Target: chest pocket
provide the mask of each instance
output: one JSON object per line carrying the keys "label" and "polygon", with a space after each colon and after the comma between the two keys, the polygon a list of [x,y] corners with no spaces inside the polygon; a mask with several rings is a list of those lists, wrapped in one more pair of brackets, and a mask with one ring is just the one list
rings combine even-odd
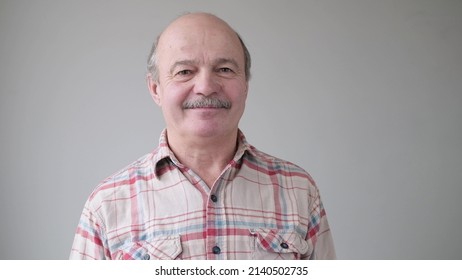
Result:
{"label": "chest pocket", "polygon": [[181,254],[182,250],[179,234],[175,236],[167,236],[159,237],[148,240],[138,241],[134,242],[130,242],[125,245],[118,250],[117,251],[114,256],[114,259],[125,260],[174,260]]}
{"label": "chest pocket", "polygon": [[282,259],[293,260],[300,259],[302,256],[308,259],[312,252],[312,246],[296,232],[292,230],[264,229],[255,229],[249,230],[254,237],[254,246],[253,259],[260,260],[271,260]]}

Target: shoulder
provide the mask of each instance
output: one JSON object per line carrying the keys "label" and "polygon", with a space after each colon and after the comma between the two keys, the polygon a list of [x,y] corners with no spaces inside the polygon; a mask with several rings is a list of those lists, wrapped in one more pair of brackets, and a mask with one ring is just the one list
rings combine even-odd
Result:
{"label": "shoulder", "polygon": [[258,171],[264,172],[270,175],[276,175],[294,178],[299,178],[299,179],[308,181],[308,184],[314,187],[316,186],[315,181],[307,171],[298,165],[291,162],[287,160],[282,159],[259,150],[250,144],[246,158],[255,165],[254,168],[258,169]]}
{"label": "shoulder", "polygon": [[142,180],[146,181],[155,177],[155,170],[153,160],[156,151],[152,152],[144,155],[128,165],[101,181],[92,192],[87,201],[94,206],[100,205],[102,203],[115,197],[123,197],[127,193],[129,193],[136,182]]}

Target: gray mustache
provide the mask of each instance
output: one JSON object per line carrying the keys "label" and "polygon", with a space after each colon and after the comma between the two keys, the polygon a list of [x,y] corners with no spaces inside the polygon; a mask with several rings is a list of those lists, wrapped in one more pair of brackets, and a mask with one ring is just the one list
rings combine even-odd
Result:
{"label": "gray mustache", "polygon": [[227,101],[228,100],[223,100],[216,98],[206,97],[205,97],[195,100],[185,101],[183,104],[183,109],[207,108],[222,108],[227,109],[231,108],[231,102]]}

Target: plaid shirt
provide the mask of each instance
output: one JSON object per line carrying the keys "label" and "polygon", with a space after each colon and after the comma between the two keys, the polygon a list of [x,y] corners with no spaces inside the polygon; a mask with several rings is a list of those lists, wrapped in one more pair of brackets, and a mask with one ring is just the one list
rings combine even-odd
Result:
{"label": "plaid shirt", "polygon": [[102,182],[92,193],[86,203],[79,222],[70,256],[71,259],[275,259],[335,259],[335,254],[331,233],[317,187],[311,177],[301,167],[265,154],[247,143],[244,135],[240,132],[237,152],[211,188],[190,169],[179,162],[168,147],[166,129],[161,134],[158,148]]}

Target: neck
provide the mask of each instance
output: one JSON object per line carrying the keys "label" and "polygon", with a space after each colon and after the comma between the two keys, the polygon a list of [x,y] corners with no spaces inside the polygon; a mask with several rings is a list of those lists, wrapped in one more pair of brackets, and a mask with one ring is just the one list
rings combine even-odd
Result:
{"label": "neck", "polygon": [[181,135],[177,135],[167,130],[168,141],[170,148],[181,163],[191,169],[203,179],[209,187],[212,187],[214,183],[224,169],[235,155],[237,144],[237,129],[228,135],[212,137],[185,137]]}

